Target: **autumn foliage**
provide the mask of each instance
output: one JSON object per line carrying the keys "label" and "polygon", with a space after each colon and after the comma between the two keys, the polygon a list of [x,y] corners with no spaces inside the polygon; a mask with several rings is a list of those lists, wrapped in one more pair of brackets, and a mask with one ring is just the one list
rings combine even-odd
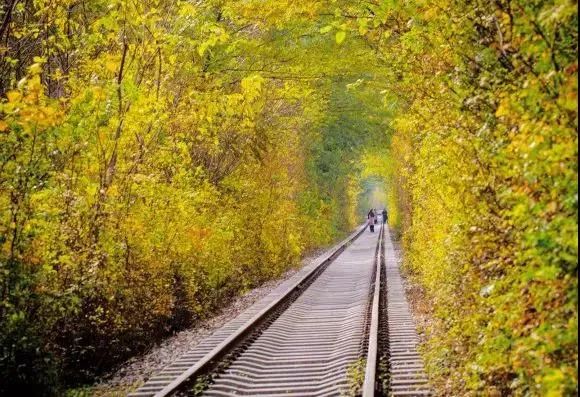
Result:
{"label": "autumn foliage", "polygon": [[181,0],[7,0],[0,13],[0,395],[25,384],[27,395],[60,395],[66,387],[86,383],[168,335],[214,313],[231,298],[295,266],[304,251],[327,244],[361,221],[360,213],[379,199],[388,202],[391,225],[402,233],[407,273],[423,287],[433,311],[423,352],[435,391],[450,395],[568,395],[577,390],[577,7],[572,1],[397,1]]}
{"label": "autumn foliage", "polygon": [[[425,289],[425,298],[432,309],[433,322],[428,328],[424,353],[432,382],[438,393],[453,395],[527,395],[560,396],[577,394],[577,262],[578,247],[577,142],[577,7],[573,1],[447,1],[383,2],[384,7],[365,11],[346,7],[344,14],[357,13],[379,21],[378,28],[364,34],[387,66],[389,75],[388,99],[397,107],[392,122],[393,133],[389,159],[383,169],[399,207],[403,226],[407,269]],[[358,28],[366,31],[366,22],[358,23]]]}

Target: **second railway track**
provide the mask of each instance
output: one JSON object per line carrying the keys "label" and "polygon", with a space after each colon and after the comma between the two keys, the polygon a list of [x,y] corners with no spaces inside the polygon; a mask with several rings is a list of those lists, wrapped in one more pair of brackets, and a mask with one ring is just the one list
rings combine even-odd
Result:
{"label": "second railway track", "polygon": [[[269,295],[195,347],[187,354],[161,371],[130,396],[137,397],[192,396],[289,396],[400,395],[428,395],[421,363],[416,351],[417,336],[407,307],[403,289],[388,229],[381,227],[377,233],[371,233],[362,228],[277,288]],[[389,320],[389,309],[394,319],[401,320],[403,328]],[[389,333],[392,327],[396,335],[391,347]],[[383,253],[385,244],[388,250],[385,262]],[[378,367],[386,369],[381,375],[377,373]],[[388,277],[393,279],[393,285],[389,285]],[[389,373],[391,366],[395,372]]]}

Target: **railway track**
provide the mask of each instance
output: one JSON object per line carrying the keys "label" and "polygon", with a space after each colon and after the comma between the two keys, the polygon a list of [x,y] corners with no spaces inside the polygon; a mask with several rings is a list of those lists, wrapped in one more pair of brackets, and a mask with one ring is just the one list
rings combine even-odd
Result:
{"label": "railway track", "polygon": [[202,396],[306,396],[382,395],[407,396],[430,394],[421,361],[416,350],[417,338],[398,269],[398,255],[393,247],[388,228],[380,228],[378,232],[370,233],[364,226],[283,283],[267,296],[150,379],[129,397]]}

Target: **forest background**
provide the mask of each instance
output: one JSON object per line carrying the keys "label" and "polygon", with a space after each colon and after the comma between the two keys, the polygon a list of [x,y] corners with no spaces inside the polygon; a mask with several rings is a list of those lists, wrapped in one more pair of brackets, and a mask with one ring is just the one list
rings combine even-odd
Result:
{"label": "forest background", "polygon": [[432,385],[440,395],[570,395],[577,391],[577,4],[568,0],[413,0],[325,1],[303,0],[6,0],[0,14],[0,394],[57,395],[69,388],[90,382],[166,336],[212,314],[229,299],[297,265],[303,252],[328,244],[362,222],[362,215],[383,188],[392,226],[403,238],[407,275],[420,284],[433,312],[423,351]]}

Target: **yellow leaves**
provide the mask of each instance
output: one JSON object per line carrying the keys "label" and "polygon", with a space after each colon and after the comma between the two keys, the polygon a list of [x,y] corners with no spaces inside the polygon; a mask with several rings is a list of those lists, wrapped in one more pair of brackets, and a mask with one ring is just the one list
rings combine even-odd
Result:
{"label": "yellow leaves", "polygon": [[190,243],[198,250],[203,250],[207,239],[211,237],[212,233],[211,229],[206,227],[192,226],[187,229],[186,233]]}
{"label": "yellow leaves", "polygon": [[[347,34],[348,25],[344,23],[342,24],[334,22],[334,23],[327,25],[323,27],[319,30],[321,34],[326,34],[330,32],[336,28],[337,30],[334,35],[335,42],[339,45],[343,43],[346,38]],[[365,35],[367,31],[366,24],[366,19],[360,25],[360,29],[361,35]]]}
{"label": "yellow leaves", "polygon": [[416,123],[412,118],[408,117],[397,117],[393,122],[394,125],[396,129],[401,131],[405,133],[412,133],[414,132],[416,127]]}
{"label": "yellow leaves", "polygon": [[251,101],[252,101],[259,97],[262,90],[262,87],[264,82],[264,78],[258,74],[254,74],[243,79],[242,78],[241,85],[242,91],[245,97]]}
{"label": "yellow leaves", "polygon": [[423,17],[426,21],[430,21],[436,19],[439,15],[441,11],[439,8],[430,6],[428,7],[426,7],[426,8],[422,15]]}
{"label": "yellow leaves", "polygon": [[565,384],[565,380],[569,378],[571,374],[567,374],[559,368],[553,368],[548,370],[546,374],[542,376],[536,376],[536,382],[541,385],[542,389],[543,395],[547,397],[563,397],[567,395],[565,388],[562,386]]}
{"label": "yellow leaves", "polygon": [[322,7],[321,1],[305,0],[300,1],[286,0],[278,0],[265,2],[262,0],[249,0],[247,1],[231,1],[232,13],[235,13],[236,17],[247,23],[258,24],[261,26],[275,26],[281,28],[300,20],[311,19],[315,17]]}
{"label": "yellow leaves", "polygon": [[578,102],[578,81],[577,77],[578,67],[578,63],[574,62],[566,68],[566,71],[564,83],[561,88],[561,92],[559,96],[557,101],[560,106],[570,111],[574,111],[577,110]]}
{"label": "yellow leaves", "polygon": [[42,65],[39,63],[35,63],[29,67],[29,72],[34,75],[38,75],[39,74],[42,72]]}
{"label": "yellow leaves", "polygon": [[28,68],[29,74],[34,75],[32,76],[39,75],[42,71],[44,62],[45,63],[46,63],[46,59],[42,57],[37,57],[37,56],[33,58],[34,63]]}
{"label": "yellow leaves", "polygon": [[104,100],[106,96],[106,92],[105,91],[102,87],[98,86],[94,86],[90,88],[90,92],[94,95],[94,98],[98,101]]}
{"label": "yellow leaves", "polygon": [[219,44],[222,44],[227,42],[229,38],[229,34],[224,28],[219,25],[213,24],[209,24],[203,29],[208,32],[208,38],[200,43],[197,49],[198,55],[202,56],[209,50]]}
{"label": "yellow leaves", "polygon": [[320,29],[320,33],[325,34],[329,32],[333,29],[333,26],[332,25],[328,25]]}
{"label": "yellow leaves", "polygon": [[[566,204],[557,197],[561,174],[575,172],[567,161],[571,149],[561,150],[566,134],[552,134],[552,122],[564,130],[559,106],[575,113],[577,66],[563,64],[561,74],[550,74],[555,81],[562,77],[558,99],[545,108],[541,98],[533,97],[544,81],[530,77],[528,98],[519,98],[515,83],[508,98],[492,92],[499,122],[483,127],[460,110],[457,98],[478,90],[491,90],[506,73],[495,74],[488,57],[476,55],[482,45],[470,49],[468,41],[479,33],[443,26],[453,11],[444,1],[438,8],[423,0],[414,5],[385,1],[370,11],[342,1],[338,9],[316,0],[133,2],[123,1],[106,3],[98,13],[59,13],[55,30],[62,30],[71,19],[72,30],[82,35],[58,42],[75,56],[74,66],[57,85],[64,87],[67,123],[45,138],[47,155],[38,164],[49,180],[29,184],[51,196],[51,216],[33,202],[32,213],[52,223],[52,233],[42,232],[44,240],[53,242],[64,266],[83,262],[59,242],[76,240],[91,234],[85,219],[94,219],[95,199],[101,194],[101,176],[115,147],[117,178],[107,191],[99,243],[108,269],[95,269],[95,276],[105,279],[125,297],[140,302],[150,315],[167,313],[172,304],[172,277],[183,278],[189,308],[205,314],[206,303],[219,296],[209,285],[234,295],[238,286],[272,274],[273,266],[284,266],[305,247],[327,241],[333,236],[332,218],[347,219],[351,226],[360,219],[354,209],[361,193],[360,176],[382,175],[388,183],[387,198],[373,190],[374,200],[389,202],[391,224],[408,223],[409,255],[433,297],[434,306],[448,310],[450,327],[456,327],[454,305],[462,306],[461,314],[479,311],[469,294],[494,281],[473,284],[473,268],[483,272],[489,264],[505,262],[484,256],[509,249],[486,241],[526,225],[497,223],[484,228],[486,198],[503,199],[496,185],[519,178],[519,170],[488,160],[499,153],[511,159],[561,149],[547,179],[556,181],[549,198],[541,197],[537,214],[546,218],[560,214]],[[351,117],[366,126],[380,125],[394,135],[389,152],[384,145],[355,164],[339,156],[338,163],[350,172],[329,201],[320,199],[316,183],[308,180],[312,142],[328,132],[320,127],[333,103],[327,103],[326,90],[335,88],[332,76],[348,72],[348,94],[360,94],[373,84],[389,113],[369,117],[340,103],[335,115]],[[20,84],[1,105],[0,131],[36,131],[60,124],[62,117],[60,105],[45,96],[41,76],[45,60],[37,57]],[[112,75],[119,72],[121,39],[131,42],[120,108]],[[514,196],[540,196],[541,173],[533,171],[528,185],[502,186]],[[558,0],[540,22],[554,27],[571,14]],[[522,106],[543,106],[544,122],[520,117]],[[530,220],[530,204],[507,203],[513,217]],[[351,139],[322,145],[325,156],[335,154],[335,147],[352,145]],[[511,55],[522,42],[507,36],[511,61],[528,58]],[[376,47],[376,53],[350,38],[358,33]],[[482,75],[481,86],[468,84],[472,67]],[[477,110],[486,101],[477,101],[471,110],[486,121],[494,115]],[[122,317],[122,310],[111,304],[103,318]],[[361,64],[380,56],[388,68]],[[139,316],[126,329],[151,323]],[[309,35],[318,28],[327,40],[313,40]],[[369,56],[356,63],[344,56],[358,57],[365,50]],[[70,234],[59,240],[58,228],[71,228]],[[461,323],[471,332],[474,316]],[[511,22],[503,14],[497,18],[502,27]],[[471,23],[458,9],[460,24]],[[247,70],[265,70],[269,79]],[[314,21],[321,10],[332,15]],[[474,55],[476,65],[460,63]],[[321,72],[329,79],[310,81]],[[560,275],[554,272],[541,276],[548,280]],[[554,374],[551,383],[561,382],[561,376]],[[512,123],[501,136],[498,128]],[[529,169],[541,161],[524,163]],[[0,201],[0,207],[9,207],[9,201]],[[522,22],[515,20],[515,34]],[[114,136],[122,123],[119,140]],[[468,242],[464,232],[474,235]],[[0,134],[3,140],[14,135]]]}
{"label": "yellow leaves", "polygon": [[354,83],[350,83],[346,85],[347,90],[353,90],[358,88],[359,87],[364,83],[364,79],[357,79]]}
{"label": "yellow leaves", "polygon": [[366,35],[369,29],[368,28],[368,19],[364,18],[363,18],[359,20],[358,25],[358,31],[361,36],[362,36]]}
{"label": "yellow leaves", "polygon": [[197,51],[200,56],[203,56],[207,50],[210,46],[210,43],[208,42],[203,42],[198,46]]}
{"label": "yellow leaves", "polygon": [[497,108],[495,113],[497,117],[502,117],[509,116],[511,112],[511,107],[509,99],[506,99],[502,100]]}
{"label": "yellow leaves", "polygon": [[14,91],[10,91],[6,94],[8,101],[8,102],[15,103],[20,101],[22,97],[21,93],[19,91],[13,90]]}
{"label": "yellow leaves", "polygon": [[42,71],[42,65],[38,63],[34,63],[36,64],[32,64],[28,69],[29,70],[31,74],[40,74]]}
{"label": "yellow leaves", "polygon": [[43,87],[41,83],[40,76],[36,74],[22,79],[18,90],[9,91],[6,95],[8,101],[0,105],[0,114],[4,114],[4,119],[0,124],[0,131],[4,131],[8,129],[8,122],[20,125],[26,131],[35,130],[39,128],[44,129],[56,125],[60,120],[62,115],[56,106],[48,101],[43,92]]}
{"label": "yellow leaves", "polygon": [[105,59],[104,61],[105,69],[110,72],[114,73],[117,72],[119,63],[117,59],[117,57],[108,55]]}
{"label": "yellow leaves", "polygon": [[194,4],[190,2],[181,2],[179,6],[179,15],[182,16],[188,17],[193,17],[197,14],[197,10]]}
{"label": "yellow leaves", "polygon": [[39,75],[36,74],[31,77],[27,79],[26,89],[27,93],[26,100],[31,100],[32,97],[34,97],[34,100],[40,100],[41,95],[43,97],[44,92],[44,88],[41,82],[41,79]]}
{"label": "yellow leaves", "polygon": [[549,213],[554,213],[557,211],[558,207],[558,203],[556,201],[552,201],[548,203],[546,207],[546,211]]}

